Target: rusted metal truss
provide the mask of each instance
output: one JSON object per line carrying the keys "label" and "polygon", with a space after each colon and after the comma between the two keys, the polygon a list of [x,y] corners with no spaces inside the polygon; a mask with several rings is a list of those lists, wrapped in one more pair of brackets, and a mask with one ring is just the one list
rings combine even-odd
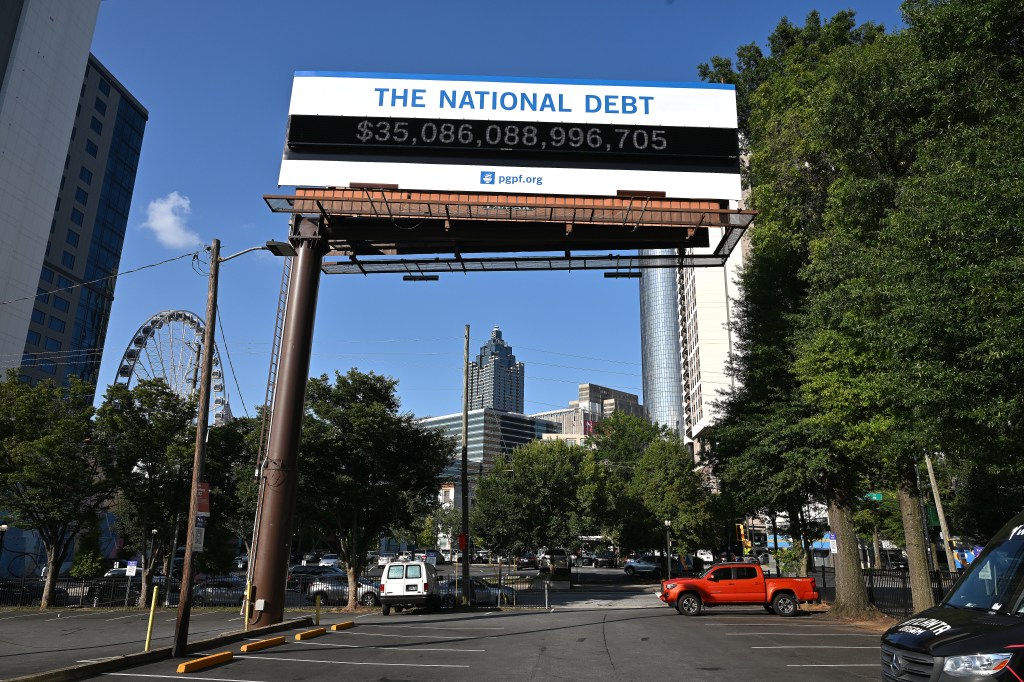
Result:
{"label": "rusted metal truss", "polygon": [[[298,189],[295,195],[268,195],[264,197],[271,211],[301,216],[306,224],[315,223],[318,235],[329,243],[328,257],[343,257],[344,261],[324,262],[323,271],[330,274],[425,273],[536,270],[605,270],[629,272],[650,267],[721,266],[754,217],[755,211],[727,209],[716,201],[690,201],[638,195],[615,197],[568,197],[504,194],[426,193],[377,188],[351,189]],[[679,257],[636,256],[636,249],[670,249],[681,249]],[[708,233],[715,233],[716,244],[711,244]],[[466,257],[466,254],[489,254],[485,257]]]}

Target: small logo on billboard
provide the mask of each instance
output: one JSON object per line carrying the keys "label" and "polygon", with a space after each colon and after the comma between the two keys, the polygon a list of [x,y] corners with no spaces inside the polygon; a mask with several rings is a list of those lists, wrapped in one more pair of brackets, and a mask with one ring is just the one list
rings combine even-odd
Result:
{"label": "small logo on billboard", "polygon": [[480,180],[481,184],[492,185],[495,183],[495,171],[481,171],[481,175]]}

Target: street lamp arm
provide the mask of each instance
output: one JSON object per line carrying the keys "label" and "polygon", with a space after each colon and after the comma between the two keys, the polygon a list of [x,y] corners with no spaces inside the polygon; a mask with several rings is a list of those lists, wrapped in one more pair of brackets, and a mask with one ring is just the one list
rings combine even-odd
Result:
{"label": "street lamp arm", "polygon": [[288,242],[279,242],[271,240],[264,245],[251,247],[225,257],[218,258],[218,262],[222,263],[250,252],[260,250],[271,251],[274,255],[281,256],[293,256],[297,254]]}

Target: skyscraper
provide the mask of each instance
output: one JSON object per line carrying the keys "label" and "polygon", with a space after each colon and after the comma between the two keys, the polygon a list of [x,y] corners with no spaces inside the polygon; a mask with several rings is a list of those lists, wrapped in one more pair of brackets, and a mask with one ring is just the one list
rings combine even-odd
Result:
{"label": "skyscraper", "polygon": [[523,363],[517,362],[511,347],[502,337],[500,329],[495,326],[487,343],[482,346],[475,362],[470,362],[469,373],[469,409],[492,408],[500,411],[520,413],[524,413],[524,388],[525,372]]}
{"label": "skyscraper", "polygon": [[[683,383],[680,361],[680,305],[677,282],[678,268],[656,268],[642,270],[640,282],[640,310],[643,402],[648,419],[655,423],[665,425],[682,433],[684,428]],[[641,256],[672,256],[677,252],[673,249],[640,250]]]}
{"label": "skyscraper", "polygon": [[24,345],[21,375],[32,382],[47,378],[63,384],[70,375],[96,385],[114,291],[114,278],[118,270],[148,111],[90,54],[84,67],[84,80],[79,82],[77,109],[64,159],[42,267],[36,271],[38,288]]}
{"label": "skyscraper", "polygon": [[3,0],[0,4],[0,303],[0,371],[20,365],[31,318],[35,315],[33,306],[50,231],[74,122],[100,0]]}

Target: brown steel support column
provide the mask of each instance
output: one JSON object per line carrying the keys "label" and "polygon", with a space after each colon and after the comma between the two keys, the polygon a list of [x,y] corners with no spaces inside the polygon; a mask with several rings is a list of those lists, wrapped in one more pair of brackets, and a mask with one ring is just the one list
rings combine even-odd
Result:
{"label": "brown steel support column", "polygon": [[[280,359],[266,462],[260,484],[264,487],[253,574],[251,628],[280,623],[283,619],[287,572],[292,533],[294,504],[298,479],[298,455],[304,399],[308,376],[320,274],[326,243],[319,238],[301,238],[294,242],[297,253],[289,288],[286,314],[281,342]],[[301,227],[316,226],[305,221]]]}

